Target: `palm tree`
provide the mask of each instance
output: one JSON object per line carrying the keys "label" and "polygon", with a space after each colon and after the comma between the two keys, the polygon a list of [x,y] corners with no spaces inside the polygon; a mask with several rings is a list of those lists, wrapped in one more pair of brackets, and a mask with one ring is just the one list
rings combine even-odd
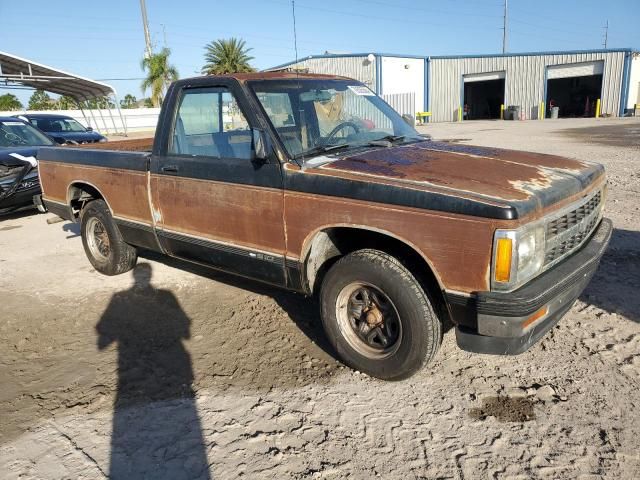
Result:
{"label": "palm tree", "polygon": [[222,74],[252,72],[256,70],[248,63],[255,58],[248,55],[252,48],[245,48],[245,41],[241,39],[231,38],[229,40],[221,39],[211,42],[205,46],[205,64],[202,69],[202,73],[211,75]]}
{"label": "palm tree", "polygon": [[142,69],[148,72],[141,85],[142,90],[145,91],[151,87],[151,99],[154,106],[159,107],[162,103],[166,90],[170,83],[178,79],[178,73],[176,68],[168,63],[168,59],[171,50],[165,47],[158,53],[144,58],[141,63]]}

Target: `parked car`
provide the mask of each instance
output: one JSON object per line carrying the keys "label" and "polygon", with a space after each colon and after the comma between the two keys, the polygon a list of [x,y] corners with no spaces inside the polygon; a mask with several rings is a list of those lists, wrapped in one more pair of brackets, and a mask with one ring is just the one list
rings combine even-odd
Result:
{"label": "parked car", "polygon": [[55,145],[53,141],[37,129],[21,120],[11,117],[0,117],[0,214],[27,208],[34,207],[34,195],[39,201],[41,190],[35,159],[38,147]]}
{"label": "parked car", "polygon": [[30,123],[54,139],[57,144],[86,144],[102,142],[107,142],[107,138],[92,129],[92,127],[85,127],[80,123],[71,117],[62,115],[50,114],[24,114],[17,117]]}
{"label": "parked car", "polygon": [[60,217],[80,222],[84,250],[95,269],[107,275],[120,274],[135,267],[138,248],[148,249],[311,295],[319,295],[320,315],[328,340],[345,363],[372,376],[392,380],[408,377],[434,357],[446,326],[454,324],[458,346],[467,351],[506,355],[524,352],[550,330],[570,308],[590,280],[609,241],[613,224],[602,216],[607,189],[603,165],[555,156],[425,140],[365,84],[342,77],[286,73],[257,73],[180,80],[171,86],[163,104],[152,152],[127,151],[127,142],[113,142],[111,150],[80,148],[41,148],[39,165],[45,206]]}

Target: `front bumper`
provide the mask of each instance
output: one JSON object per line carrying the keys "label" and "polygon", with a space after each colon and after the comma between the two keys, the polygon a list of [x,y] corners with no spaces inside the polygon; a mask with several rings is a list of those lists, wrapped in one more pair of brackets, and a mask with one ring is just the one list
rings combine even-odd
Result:
{"label": "front bumper", "polygon": [[31,208],[35,207],[33,200],[34,196],[41,193],[41,189],[39,183],[31,187],[19,190],[8,197],[0,201],[0,213],[6,213],[26,208]]}
{"label": "front bumper", "polygon": [[456,326],[456,339],[459,347],[467,351],[478,353],[512,355],[524,352],[546,334],[562,317],[568,311],[590,281],[609,242],[613,230],[612,221],[604,218],[592,236],[581,249],[522,287],[512,292],[480,292],[471,297],[466,297],[449,293],[445,294],[452,318]]}

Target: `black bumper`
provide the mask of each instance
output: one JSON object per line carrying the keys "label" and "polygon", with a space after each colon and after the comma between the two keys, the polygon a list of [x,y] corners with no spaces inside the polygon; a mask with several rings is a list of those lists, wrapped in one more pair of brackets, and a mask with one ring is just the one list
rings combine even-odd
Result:
{"label": "black bumper", "polygon": [[[445,294],[453,320],[456,325],[456,337],[458,346],[464,350],[478,353],[512,355],[518,354],[527,350],[551,329],[573,305],[591,279],[608,244],[613,230],[612,223],[609,219],[603,219],[593,235],[583,247],[566,259],[516,291],[507,293],[493,292],[480,292],[471,298],[449,293]],[[548,312],[541,319],[527,327],[522,325],[525,321],[541,310]]]}
{"label": "black bumper", "polygon": [[33,197],[41,193],[40,185],[39,184],[29,188],[19,190],[8,197],[0,201],[0,213],[6,213],[17,210],[36,206],[33,201]]}

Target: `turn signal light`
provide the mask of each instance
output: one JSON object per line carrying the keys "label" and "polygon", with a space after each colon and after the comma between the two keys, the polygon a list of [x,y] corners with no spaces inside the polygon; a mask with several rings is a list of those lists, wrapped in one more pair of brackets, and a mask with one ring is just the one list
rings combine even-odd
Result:
{"label": "turn signal light", "polygon": [[509,238],[498,238],[496,248],[495,271],[495,280],[499,282],[509,282],[511,273],[512,253],[512,240]]}
{"label": "turn signal light", "polygon": [[522,324],[522,327],[525,329],[540,319],[547,315],[547,314],[549,310],[548,306],[544,306],[525,320]]}

